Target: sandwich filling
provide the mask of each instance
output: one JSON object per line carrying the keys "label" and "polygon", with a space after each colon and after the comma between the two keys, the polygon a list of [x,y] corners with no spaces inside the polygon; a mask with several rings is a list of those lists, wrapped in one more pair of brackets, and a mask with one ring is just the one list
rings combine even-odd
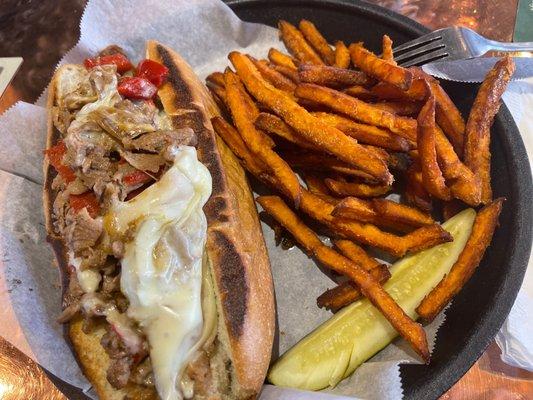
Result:
{"label": "sandwich filling", "polygon": [[111,361],[106,375],[111,385],[118,389],[131,385],[154,386],[162,400],[178,399],[192,396],[191,385],[184,375],[186,366],[195,358],[200,347],[213,340],[216,329],[216,312],[205,250],[207,223],[203,208],[211,194],[211,177],[208,170],[198,159],[195,147],[195,133],[189,129],[176,130],[158,102],[156,89],[164,82],[168,69],[152,60],[143,60],[135,69],[119,48],[112,46],[82,65],[65,65],[57,75],[53,115],[56,137],[55,144],[45,152],[52,167],[53,229],[66,248],[70,274],[65,308],[59,320],[65,322],[82,318],[84,333],[105,328],[101,342]]}
{"label": "sandwich filling", "polygon": [[106,217],[105,229],[121,237],[135,224],[134,239],[125,245],[124,257],[121,262],[121,288],[129,303],[127,315],[139,323],[150,344],[150,357],[158,393],[163,400],[178,398],[177,378],[190,358],[201,335],[203,322],[201,298],[202,280],[202,262],[206,240],[207,222],[202,208],[211,193],[211,177],[205,166],[198,161],[194,147],[184,146],[176,150],[173,166],[164,174],[160,180],[128,202],[115,201]]}

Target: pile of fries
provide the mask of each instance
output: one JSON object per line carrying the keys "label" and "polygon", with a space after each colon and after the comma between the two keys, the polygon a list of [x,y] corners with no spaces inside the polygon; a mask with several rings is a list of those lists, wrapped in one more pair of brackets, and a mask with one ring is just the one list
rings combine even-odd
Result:
{"label": "pile of fries", "polygon": [[[274,195],[257,197],[257,201],[292,237],[305,251],[319,262],[345,278],[344,282],[322,294],[317,300],[319,306],[335,311],[364,296],[372,302],[424,360],[429,361],[429,352],[424,330],[401,309],[381,286],[390,276],[387,266],[368,255],[367,248],[375,248],[397,257],[429,248],[452,240],[452,236],[438,225],[434,216],[442,215],[444,221],[466,207],[483,207],[478,213],[470,239],[451,271],[417,308],[418,316],[427,321],[432,320],[462,287],[475,270],[491,240],[504,199],[492,200],[490,177],[490,127],[499,107],[501,96],[514,70],[512,58],[503,58],[494,67],[483,82],[466,123],[458,109],[437,81],[417,67],[403,68],[394,62],[391,38],[384,36],[381,58],[364,48],[362,43],[345,44],[339,40],[332,47],[310,21],[302,20],[297,27],[285,21],[279,23],[280,36],[289,54],[270,48],[268,59],[260,60],[238,52],[229,53],[232,68],[210,74],[206,82],[226,117],[213,117],[212,125],[249,173],[284,198]],[[297,214],[302,214],[319,223],[336,247],[327,247]],[[383,197],[392,193],[400,194],[401,203]]]}

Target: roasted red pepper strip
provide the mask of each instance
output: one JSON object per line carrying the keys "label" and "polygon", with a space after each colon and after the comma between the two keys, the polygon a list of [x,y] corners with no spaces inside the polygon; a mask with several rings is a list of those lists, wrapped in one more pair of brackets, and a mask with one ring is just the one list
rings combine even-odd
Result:
{"label": "roasted red pepper strip", "polygon": [[128,201],[132,199],[141,193],[146,189],[144,186],[142,186],[128,193],[125,199],[125,201]]}
{"label": "roasted red pepper strip", "polygon": [[77,212],[81,211],[83,208],[87,208],[89,215],[94,218],[98,216],[100,208],[98,200],[95,195],[92,191],[89,191],[79,195],[75,195],[71,194],[69,198],[70,207]]}
{"label": "roasted red pepper strip", "polygon": [[136,170],[128,174],[123,177],[123,183],[128,186],[132,186],[149,182],[152,178],[151,176],[140,170]]}
{"label": "roasted red pepper strip", "polygon": [[164,82],[168,75],[169,71],[167,67],[155,61],[147,59],[144,59],[138,64],[137,69],[135,76],[141,77],[147,79],[157,87],[160,87]]}
{"label": "roasted red pepper strip", "polygon": [[99,65],[105,65],[114,64],[117,68],[117,72],[121,74],[130,70],[134,67],[129,60],[123,54],[117,53],[115,54],[98,57],[84,59],[84,63],[85,67],[89,69]]}
{"label": "roasted red pepper strip", "polygon": [[123,96],[127,98],[138,99],[151,99],[157,92],[157,87],[147,79],[139,77],[124,77],[120,82],[118,86],[118,92]]}
{"label": "roasted red pepper strip", "polygon": [[67,150],[65,145],[63,141],[59,141],[56,145],[44,151],[44,152],[48,157],[49,163],[55,168],[58,173],[65,181],[67,183],[71,182],[75,180],[76,176],[73,170],[69,167],[63,164],[62,159]]}

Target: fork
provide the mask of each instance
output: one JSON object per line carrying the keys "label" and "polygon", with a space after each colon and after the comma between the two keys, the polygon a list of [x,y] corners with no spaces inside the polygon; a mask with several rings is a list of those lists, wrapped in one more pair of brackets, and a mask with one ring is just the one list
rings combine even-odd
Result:
{"label": "fork", "polygon": [[469,58],[481,56],[489,51],[499,51],[503,52],[522,51],[533,51],[533,42],[511,43],[505,43],[487,39],[469,28],[455,26],[437,30],[396,47],[393,49],[394,59],[400,65],[406,67],[426,64],[435,61],[449,61]]}

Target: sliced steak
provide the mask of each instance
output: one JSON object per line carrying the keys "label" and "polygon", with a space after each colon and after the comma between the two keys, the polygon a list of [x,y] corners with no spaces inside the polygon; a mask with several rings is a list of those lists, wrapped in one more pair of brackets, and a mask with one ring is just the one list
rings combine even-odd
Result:
{"label": "sliced steak", "polygon": [[130,355],[127,349],[124,345],[119,335],[112,329],[110,325],[107,326],[107,331],[102,337],[100,343],[105,350],[109,357],[114,359],[126,357],[126,356]]}
{"label": "sliced steak", "polygon": [[103,147],[96,147],[88,153],[81,166],[82,170],[81,179],[86,186],[93,189],[97,196],[101,196],[104,191],[107,184],[112,181],[112,177],[116,171],[116,164],[111,161],[108,155],[109,153]]}
{"label": "sliced steak", "polygon": [[56,94],[57,104],[61,109],[76,110],[82,107],[86,104],[96,101],[98,98],[97,94],[89,79],[89,73],[83,65],[66,65],[61,67],[62,71],[56,84]]}
{"label": "sliced steak", "polygon": [[126,386],[129,380],[131,369],[133,362],[132,357],[122,357],[124,358],[111,359],[110,365],[107,371],[107,379],[112,386],[117,389],[120,389]]}
{"label": "sliced steak", "polygon": [[67,135],[64,140],[65,144],[67,148],[67,152],[64,160],[66,164],[74,168],[81,167],[89,156],[93,153],[104,154],[110,154],[117,146],[116,142],[104,132],[96,122],[84,119],[75,119],[69,126]]}
{"label": "sliced steak", "polygon": [[154,173],[158,172],[160,168],[165,162],[164,158],[158,154],[133,153],[128,151],[123,151],[125,152],[121,152],[122,157],[131,165],[137,169],[143,171],[148,171]]}
{"label": "sliced steak", "polygon": [[114,276],[112,277],[107,275],[103,277],[103,280],[101,292],[101,293],[107,296],[109,296],[113,293],[119,291],[120,291],[120,275]]}
{"label": "sliced steak", "polygon": [[113,107],[101,107],[94,111],[91,116],[101,128],[116,139],[122,142],[126,139],[132,139],[146,132],[152,132],[156,130],[154,119],[155,114],[158,110],[154,107],[148,105],[144,102],[138,105],[128,100],[122,100]]}
{"label": "sliced steak", "polygon": [[66,108],[60,108],[55,105],[52,109],[52,115],[53,123],[55,127],[62,135],[66,135],[68,127],[69,127],[72,120],[73,116]]}
{"label": "sliced steak", "polygon": [[86,186],[85,186],[80,178],[76,177],[77,178],[73,181],[68,183],[66,189],[69,195],[70,194],[79,195],[84,193],[88,191],[90,189]]}
{"label": "sliced steak", "polygon": [[154,381],[153,370],[150,359],[148,356],[143,361],[134,367],[131,373],[130,381],[137,384],[145,386],[150,387],[154,386]]}
{"label": "sliced steak", "polygon": [[53,214],[55,218],[54,223],[54,228],[57,233],[63,236],[66,225],[66,221],[69,210],[70,209],[68,193],[63,191],[59,191],[56,196],[54,200],[53,207]]}
{"label": "sliced steak", "polygon": [[177,130],[161,130],[145,134],[138,138],[124,141],[123,143],[126,149],[142,151],[160,154],[167,148],[170,146],[177,146],[182,145],[195,146],[197,143],[197,138],[193,130],[188,128]]}
{"label": "sliced steak", "polygon": [[120,46],[116,45],[110,45],[101,50],[97,55],[97,57],[107,56],[115,54],[121,54],[125,56],[127,56],[123,49]]}
{"label": "sliced steak", "polygon": [[67,226],[65,230],[65,238],[68,248],[73,250],[76,253],[94,246],[97,242],[103,231],[103,226],[102,219],[100,218],[95,219],[90,216],[86,208],[85,208],[67,219]]}
{"label": "sliced steak", "polygon": [[58,324],[59,323],[65,323],[69,321],[80,312],[81,309],[81,305],[79,301],[76,301],[65,308],[62,312],[57,319]]}

